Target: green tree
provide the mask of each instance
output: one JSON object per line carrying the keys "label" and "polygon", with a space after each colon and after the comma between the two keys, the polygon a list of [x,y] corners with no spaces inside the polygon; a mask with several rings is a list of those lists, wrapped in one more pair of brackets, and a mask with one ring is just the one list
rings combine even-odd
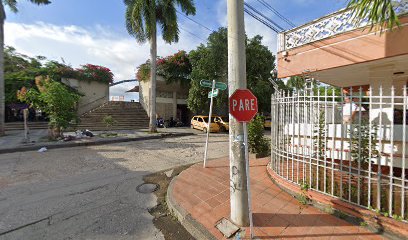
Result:
{"label": "green tree", "polygon": [[297,90],[295,91],[303,90],[305,87],[305,82],[304,78],[303,78],[299,76],[292,76],[294,77],[289,77],[291,78],[287,81],[286,86],[287,86],[289,90]]}
{"label": "green tree", "polygon": [[48,115],[50,120],[49,125],[49,137],[52,139],[56,139],[63,136],[63,130],[67,128],[70,122],[77,119],[76,110],[76,105],[79,100],[80,96],[65,85],[59,82],[47,79],[45,80],[37,81],[37,88],[32,88],[27,91],[23,88],[18,95],[20,100],[29,104],[34,107],[43,111]]}
{"label": "green tree", "polygon": [[[0,136],[4,135],[5,108],[5,93],[4,66],[4,23],[6,18],[5,9],[6,5],[11,11],[15,13],[18,11],[17,4],[17,0],[0,0],[0,56]],[[45,4],[49,4],[52,2],[48,0],[28,0],[31,2],[38,5]]]}
{"label": "green tree", "polygon": [[[200,81],[204,79],[210,80],[214,80],[226,83],[228,82],[228,40],[226,28],[221,28],[209,35],[206,45],[202,44],[196,49],[190,52],[189,56],[192,67],[191,80],[191,85],[187,102],[190,110],[197,114],[206,113],[209,103],[207,96],[209,90],[200,86]],[[269,80],[271,77],[270,73],[275,67],[275,58],[266,46],[262,45],[262,36],[256,36],[247,40],[246,52],[247,56],[247,82],[248,88],[258,97],[259,108],[261,112],[270,112],[270,97],[274,90]],[[227,112],[228,91],[221,91],[219,96],[215,99],[215,110],[222,112]]]}
{"label": "green tree", "polygon": [[126,27],[128,32],[131,36],[135,37],[138,42],[143,43],[148,39],[150,43],[151,81],[150,80],[151,90],[149,102],[150,122],[149,127],[151,132],[156,132],[156,69],[157,47],[157,23],[161,28],[162,32],[162,36],[165,42],[169,43],[178,41],[179,37],[179,32],[176,9],[176,4],[180,7],[182,12],[188,15],[192,14],[194,15],[196,11],[193,0],[124,0],[126,7],[125,20],[126,18]]}
{"label": "green tree", "polygon": [[399,19],[394,9],[394,4],[398,4],[398,1],[394,0],[349,0],[348,7],[353,9],[357,22],[364,21],[362,20],[368,19],[372,26],[378,25],[385,26],[390,29],[396,25],[400,25]]}
{"label": "green tree", "polygon": [[258,104],[259,112],[270,113],[271,107],[271,96],[274,90],[269,80],[271,77],[271,72],[275,67],[275,57],[273,54],[266,46],[262,45],[262,37],[258,35],[249,40],[248,38],[247,45],[246,54],[247,58],[246,62],[247,70],[247,86],[254,94],[258,99]]}
{"label": "green tree", "polygon": [[36,57],[31,57],[18,53],[14,47],[6,46],[4,50],[4,70],[5,92],[5,102],[6,104],[19,102],[16,95],[18,89],[19,91],[23,86],[29,88],[34,84],[34,78],[42,73],[42,65],[40,61],[46,59],[40,56]]}
{"label": "green tree", "polygon": [[[228,61],[227,28],[220,28],[218,31],[211,33],[207,40],[206,45],[202,44],[198,46],[196,50],[192,50],[189,54],[190,62],[192,66],[191,79],[191,85],[187,101],[189,109],[195,113],[206,113],[208,110],[209,103],[207,95],[209,90],[200,86],[200,81],[204,79],[217,81],[227,83],[228,81]],[[214,99],[214,107],[220,109],[227,110],[227,105],[228,91],[220,91],[220,95]]]}
{"label": "green tree", "polygon": [[257,157],[265,157],[269,155],[270,151],[270,144],[268,140],[264,137],[264,118],[261,116],[256,116],[250,123],[248,127],[248,137],[249,151],[253,153],[257,154]]}

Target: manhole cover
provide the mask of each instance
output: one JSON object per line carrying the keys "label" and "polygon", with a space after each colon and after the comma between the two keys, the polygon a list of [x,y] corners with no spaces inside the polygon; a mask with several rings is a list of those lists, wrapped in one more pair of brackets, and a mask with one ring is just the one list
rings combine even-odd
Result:
{"label": "manhole cover", "polygon": [[143,193],[151,193],[155,191],[159,188],[159,185],[150,183],[146,183],[139,185],[136,189],[138,192]]}

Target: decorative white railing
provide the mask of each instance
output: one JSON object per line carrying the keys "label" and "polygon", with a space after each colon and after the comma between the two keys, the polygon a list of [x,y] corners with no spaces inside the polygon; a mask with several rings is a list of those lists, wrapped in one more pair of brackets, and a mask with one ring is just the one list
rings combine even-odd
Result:
{"label": "decorative white railing", "polygon": [[[353,19],[353,10],[344,9],[316,20],[301,26],[279,34],[278,39],[278,52],[284,51],[304,45],[324,39],[343,33],[367,26],[369,23],[367,20],[356,23]],[[394,8],[397,14],[400,15],[408,13],[408,0],[394,0]]]}
{"label": "decorative white railing", "polygon": [[[272,96],[271,109],[271,169],[284,179],[290,182],[300,185],[307,184],[311,189],[360,206],[366,208],[378,211],[387,216],[406,221],[408,217],[408,134],[407,128],[408,116],[408,107],[407,88],[397,89],[377,89],[366,91],[361,90],[353,93],[351,88],[348,92],[354,99],[354,104],[345,105],[345,96],[341,94],[344,89],[333,89],[329,88],[311,91],[303,91],[296,93],[278,92]],[[352,123],[345,115],[356,109]]]}

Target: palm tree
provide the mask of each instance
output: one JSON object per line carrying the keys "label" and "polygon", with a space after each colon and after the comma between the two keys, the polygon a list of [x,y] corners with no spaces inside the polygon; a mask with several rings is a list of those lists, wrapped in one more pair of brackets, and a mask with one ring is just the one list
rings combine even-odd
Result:
{"label": "palm tree", "polygon": [[150,44],[150,61],[151,65],[150,78],[151,87],[150,91],[149,108],[150,122],[149,126],[150,132],[156,132],[156,69],[157,47],[157,24],[161,27],[163,40],[164,39],[166,43],[177,42],[179,38],[179,30],[178,26],[176,5],[178,5],[183,12],[188,15],[194,15],[196,11],[193,0],[124,0],[126,7],[126,12],[125,17],[127,30],[130,35],[136,38],[139,43],[143,43],[149,40]]}
{"label": "palm tree", "polygon": [[349,0],[348,7],[353,9],[355,15],[355,19],[359,22],[366,19],[370,22],[372,27],[377,25],[384,26],[391,29],[396,25],[400,25],[398,17],[394,9],[395,5],[400,3],[395,0]]}
{"label": "palm tree", "polygon": [[[6,17],[5,10],[4,6],[7,6],[11,11],[15,13],[18,11],[17,4],[17,0],[0,0],[0,136],[4,135],[5,131],[4,125],[5,121],[5,106],[4,75],[4,24]],[[39,5],[43,4],[44,5],[52,3],[50,0],[28,0],[35,4]]]}

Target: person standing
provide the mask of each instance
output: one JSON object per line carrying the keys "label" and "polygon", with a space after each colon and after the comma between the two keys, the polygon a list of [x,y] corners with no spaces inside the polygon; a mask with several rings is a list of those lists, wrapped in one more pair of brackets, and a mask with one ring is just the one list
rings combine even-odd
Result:
{"label": "person standing", "polygon": [[342,110],[343,116],[343,124],[350,124],[354,121],[356,114],[360,111],[365,111],[365,110],[362,106],[361,108],[354,102],[358,101],[358,98],[351,98],[350,96],[346,96],[345,99],[345,103]]}

